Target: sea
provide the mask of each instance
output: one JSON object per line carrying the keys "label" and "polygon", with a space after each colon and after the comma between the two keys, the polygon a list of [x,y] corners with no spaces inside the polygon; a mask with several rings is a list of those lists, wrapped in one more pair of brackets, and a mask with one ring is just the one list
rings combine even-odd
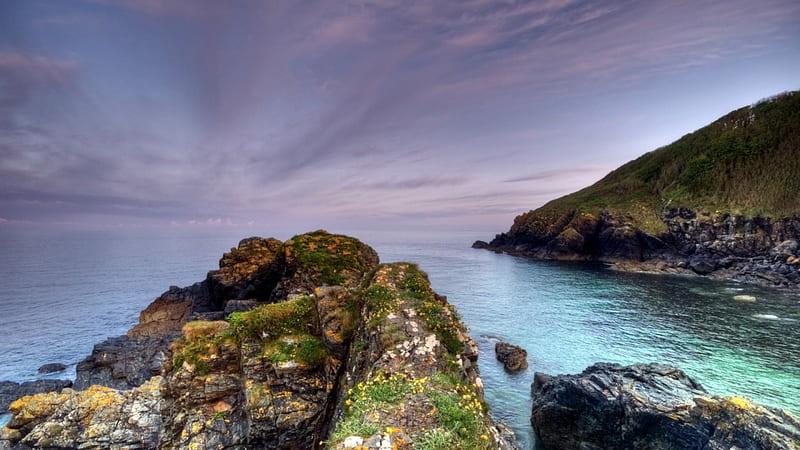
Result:
{"label": "sea", "polygon": [[[513,427],[522,448],[538,447],[529,421],[531,405],[530,385],[535,371],[551,374],[576,373],[598,361],[621,363],[658,362],[677,366],[701,383],[711,394],[744,396],[760,403],[787,409],[800,417],[800,295],[741,283],[716,281],[697,276],[654,275],[614,271],[601,264],[537,261],[469,248],[474,239],[491,239],[492,232],[389,232],[332,230],[356,236],[377,250],[382,262],[406,261],[416,263],[428,273],[433,288],[456,306],[480,350],[479,365],[492,415]],[[4,227],[0,228],[0,380],[24,381],[36,379],[38,366],[56,361],[69,365],[68,372],[48,375],[53,378],[74,378],[75,364],[90,353],[94,344],[111,336],[123,335],[137,321],[139,312],[171,285],[185,286],[204,279],[207,271],[218,267],[219,258],[242,238],[257,235],[288,239],[290,233],[246,232],[237,229],[60,231]],[[521,373],[509,374],[495,358],[493,348],[498,339],[521,346],[528,351],[529,368]],[[756,302],[735,301],[737,295],[755,296]]]}

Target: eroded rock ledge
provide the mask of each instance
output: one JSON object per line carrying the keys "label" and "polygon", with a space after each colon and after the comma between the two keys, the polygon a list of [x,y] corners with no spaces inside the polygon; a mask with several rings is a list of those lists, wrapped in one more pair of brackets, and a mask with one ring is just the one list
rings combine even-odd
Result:
{"label": "eroded rock ledge", "polygon": [[531,423],[547,450],[588,449],[732,449],[800,449],[800,421],[786,411],[760,406],[738,397],[712,397],[696,382],[676,368],[657,364],[637,364],[630,367],[599,362],[577,375],[561,375],[553,377],[537,373],[532,387],[533,402]]}
{"label": "eroded rock ledge", "polygon": [[101,343],[79,369],[77,388],[25,397],[11,403],[12,419],[0,434],[0,448],[241,448],[376,448],[447,444],[460,448],[514,448],[513,433],[489,417],[476,364],[478,351],[452,305],[432,291],[426,274],[410,263],[379,264],[376,252],[356,239],[319,231],[294,237],[283,243],[270,239],[248,238],[221,259],[220,270],[210,272],[204,281],[186,288],[171,288],[143,311],[139,323],[125,336]]}
{"label": "eroded rock ledge", "polygon": [[573,260],[592,260],[608,262],[623,270],[683,273],[693,273],[775,286],[798,287],[800,283],[800,219],[795,217],[777,219],[695,211],[687,208],[665,208],[661,213],[660,224],[654,227],[665,231],[648,232],[639,227],[631,217],[615,215],[606,210],[596,215],[570,211],[561,216],[548,219],[541,217],[534,211],[518,216],[509,231],[498,235],[490,242],[477,241],[473,247],[540,259]]}

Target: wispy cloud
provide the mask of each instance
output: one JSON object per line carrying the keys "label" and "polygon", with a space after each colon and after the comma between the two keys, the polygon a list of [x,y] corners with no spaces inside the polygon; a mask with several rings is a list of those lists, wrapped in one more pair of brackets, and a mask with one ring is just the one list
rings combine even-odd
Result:
{"label": "wispy cloud", "polygon": [[507,183],[512,183],[534,181],[557,180],[569,176],[586,174],[587,173],[604,173],[610,170],[608,167],[599,165],[583,165],[585,166],[570,167],[559,169],[543,171],[524,176],[507,179],[503,181]]}
{"label": "wispy cloud", "polygon": [[[3,5],[0,40],[0,215],[10,220],[64,214],[100,214],[205,223],[208,217],[241,225],[255,218],[294,216],[310,221],[326,217],[458,215],[511,214],[583,186],[615,164],[651,148],[625,148],[626,153],[608,157],[623,142],[649,141],[648,136],[688,132],[655,116],[653,101],[689,96],[686,79],[696,79],[693,90],[700,91],[710,74],[736,87],[797,70],[787,57],[739,79],[742,59],[786,55],[799,48],[800,4],[792,0],[673,2],[558,0],[522,2],[477,0],[411,1],[392,0],[228,2],[193,0],[67,0],[55,3]],[[659,93],[636,99],[651,84]],[[623,117],[642,117],[633,130]]]}

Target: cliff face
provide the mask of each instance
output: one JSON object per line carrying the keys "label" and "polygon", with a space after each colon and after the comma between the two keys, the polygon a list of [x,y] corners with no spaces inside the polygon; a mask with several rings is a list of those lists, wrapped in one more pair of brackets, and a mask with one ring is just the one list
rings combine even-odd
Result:
{"label": "cliff face", "polygon": [[688,208],[664,209],[660,218],[667,231],[654,235],[641,230],[630,217],[618,217],[606,211],[596,216],[570,211],[556,221],[536,229],[526,224],[524,220],[518,220],[509,232],[498,235],[489,243],[475,243],[474,247],[491,249],[516,255],[545,259],[578,260],[595,260],[609,262],[622,269],[693,273],[772,285],[797,286],[800,282],[800,217],[777,219],[717,213],[697,212]]}
{"label": "cliff face", "polygon": [[596,260],[618,263],[621,268],[651,270],[686,271],[771,284],[795,286],[800,282],[798,246],[800,239],[800,176],[800,93],[792,92],[737,110],[672,144],[649,153],[616,169],[594,185],[550,202],[540,208],[518,216],[507,233],[499,234],[489,243],[478,241],[473,246],[538,258]]}
{"label": "cliff face", "polygon": [[295,237],[285,243],[255,238],[246,240],[221,259],[220,270],[210,272],[206,280],[184,289],[172,288],[141,313],[140,322],[125,336],[99,344],[78,375],[83,384],[103,381],[106,386],[95,385],[24,397],[10,404],[12,419],[0,434],[0,448],[102,448],[125,446],[132,448],[350,448],[358,445],[373,448],[456,443],[459,448],[513,448],[513,434],[489,418],[476,365],[477,351],[452,305],[432,291],[426,275],[411,263],[380,264],[374,250],[355,239],[319,231]]}

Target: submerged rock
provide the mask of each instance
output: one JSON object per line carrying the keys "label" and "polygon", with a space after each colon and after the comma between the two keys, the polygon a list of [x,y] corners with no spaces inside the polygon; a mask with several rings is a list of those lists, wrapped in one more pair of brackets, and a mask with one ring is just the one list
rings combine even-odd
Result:
{"label": "submerged rock", "polygon": [[42,365],[38,369],[36,374],[46,374],[60,372],[66,370],[67,366],[61,363],[50,363]]}
{"label": "submerged rock", "polygon": [[498,342],[495,347],[496,358],[504,364],[505,369],[511,372],[517,372],[525,369],[529,366],[526,359],[527,355],[526,350],[518,346],[503,342]]}
{"label": "submerged rock", "polygon": [[800,438],[800,422],[787,411],[760,406],[738,397],[712,397],[696,382],[676,368],[657,364],[639,364],[631,366],[603,363],[598,363],[575,375],[548,376],[537,373],[532,387],[533,403],[531,422],[544,446],[549,450],[618,448],[623,449],[683,448],[704,449],[796,449]]}

